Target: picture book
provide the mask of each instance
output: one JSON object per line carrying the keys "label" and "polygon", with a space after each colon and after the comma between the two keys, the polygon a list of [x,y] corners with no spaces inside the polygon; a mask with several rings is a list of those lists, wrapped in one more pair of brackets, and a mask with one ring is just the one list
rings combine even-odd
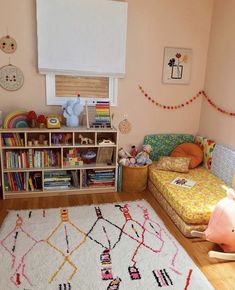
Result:
{"label": "picture book", "polygon": [[196,183],[195,181],[180,177],[178,177],[174,179],[171,183],[171,184],[179,186],[186,188],[192,188]]}

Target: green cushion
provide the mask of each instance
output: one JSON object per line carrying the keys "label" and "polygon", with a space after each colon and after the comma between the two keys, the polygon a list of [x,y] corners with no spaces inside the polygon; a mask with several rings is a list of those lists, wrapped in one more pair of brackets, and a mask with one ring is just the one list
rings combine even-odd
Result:
{"label": "green cushion", "polygon": [[147,144],[151,145],[153,150],[152,151],[150,155],[151,160],[155,161],[156,159],[157,161],[160,156],[168,156],[175,147],[180,144],[190,142],[190,143],[194,143],[194,137],[193,135],[185,134],[154,134],[150,135],[146,135],[144,138],[144,145]]}

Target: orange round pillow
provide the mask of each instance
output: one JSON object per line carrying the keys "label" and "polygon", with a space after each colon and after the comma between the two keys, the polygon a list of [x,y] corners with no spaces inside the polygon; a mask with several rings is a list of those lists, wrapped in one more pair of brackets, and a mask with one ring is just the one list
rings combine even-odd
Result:
{"label": "orange round pillow", "polygon": [[189,163],[189,168],[192,169],[196,167],[202,162],[203,158],[203,152],[200,147],[196,144],[192,143],[184,143],[174,147],[176,148],[172,151],[170,156],[175,157],[186,157],[191,158],[190,165]]}

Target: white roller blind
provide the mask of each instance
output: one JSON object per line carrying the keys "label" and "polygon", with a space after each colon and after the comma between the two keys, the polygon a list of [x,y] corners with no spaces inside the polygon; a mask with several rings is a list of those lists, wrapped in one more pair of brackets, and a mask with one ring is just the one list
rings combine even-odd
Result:
{"label": "white roller blind", "polygon": [[123,2],[107,0],[37,0],[37,26],[38,48],[38,67],[40,73],[44,73],[53,72],[59,74],[68,74],[83,75],[123,77],[125,73],[126,40],[127,24],[127,3]]}

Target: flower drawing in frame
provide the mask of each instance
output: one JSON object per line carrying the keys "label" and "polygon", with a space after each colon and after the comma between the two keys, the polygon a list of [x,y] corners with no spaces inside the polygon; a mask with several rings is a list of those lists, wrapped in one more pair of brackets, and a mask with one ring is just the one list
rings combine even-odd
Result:
{"label": "flower drawing in frame", "polygon": [[192,49],[180,48],[174,48],[166,47],[164,51],[163,75],[163,82],[165,83],[180,84],[188,84],[190,80],[191,67],[192,59]]}

